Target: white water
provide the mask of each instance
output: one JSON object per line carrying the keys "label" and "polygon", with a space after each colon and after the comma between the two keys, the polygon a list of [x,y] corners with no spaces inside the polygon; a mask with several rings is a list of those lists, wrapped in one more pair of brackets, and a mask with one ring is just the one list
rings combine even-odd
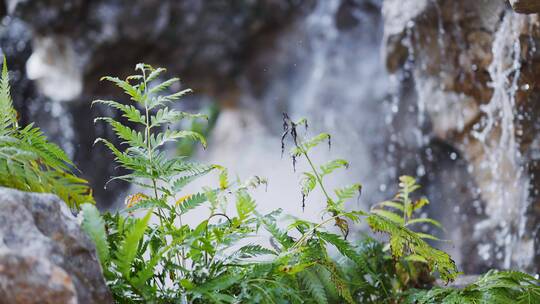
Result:
{"label": "white water", "polygon": [[[220,117],[211,139],[208,161],[217,162],[230,168],[231,172],[245,178],[255,174],[269,178],[268,192],[258,191],[255,198],[263,211],[281,207],[288,213],[318,221],[324,202],[321,193],[315,193],[307,198],[305,212],[301,207],[301,197],[298,185],[299,174],[306,166],[301,160],[295,174],[287,154],[281,159],[280,143],[282,110],[294,118],[307,117],[310,125],[308,130],[311,135],[324,131],[332,133],[332,150],[328,152],[326,146],[315,151],[315,158],[319,163],[336,158],[347,158],[351,163],[351,169],[339,173],[328,181],[330,188],[339,184],[358,182],[364,184],[363,201],[373,203],[372,199],[380,195],[379,186],[386,183],[386,171],[379,168],[374,162],[373,151],[384,144],[384,121],[379,119],[383,114],[383,103],[387,90],[388,80],[381,61],[379,47],[382,33],[380,21],[371,20],[372,16],[360,10],[354,12],[365,26],[352,28],[342,31],[336,27],[336,14],[341,0],[319,1],[313,12],[279,39],[277,49],[273,54],[274,62],[269,62],[260,73],[274,73],[262,96],[246,95],[242,97],[243,110],[225,110]],[[243,91],[250,92],[249,79]],[[349,207],[359,207],[354,203]]]}
{"label": "white water", "polygon": [[519,233],[515,233],[516,227],[521,226],[524,221],[521,217],[527,201],[528,181],[523,172],[522,160],[516,137],[516,97],[521,67],[521,45],[519,38],[526,19],[515,14],[507,13],[495,35],[492,49],[493,60],[488,70],[492,80],[490,86],[493,90],[493,95],[489,103],[479,106],[484,116],[480,124],[476,125],[472,134],[481,144],[485,158],[475,165],[476,175],[482,177],[476,180],[480,188],[482,197],[487,203],[485,210],[488,219],[477,225],[478,233],[485,233],[487,229],[497,228],[496,237],[497,245],[503,248],[504,252],[495,253],[497,257],[504,257],[504,267],[509,268],[514,261],[513,257],[516,252],[524,248],[518,246]]}

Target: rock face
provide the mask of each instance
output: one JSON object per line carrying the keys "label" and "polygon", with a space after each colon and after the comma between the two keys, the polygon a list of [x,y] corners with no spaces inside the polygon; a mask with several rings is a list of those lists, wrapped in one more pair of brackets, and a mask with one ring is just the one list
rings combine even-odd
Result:
{"label": "rock face", "polygon": [[26,303],[67,303],[72,304],[81,303],[112,303],[112,299],[104,280],[93,244],[80,228],[76,220],[71,214],[65,203],[55,196],[46,194],[27,193],[0,187],[0,304]]}
{"label": "rock face", "polygon": [[514,10],[519,13],[530,14],[535,14],[540,13],[540,4],[538,1],[532,0],[510,0],[510,2]]}
{"label": "rock face", "polygon": [[[403,1],[385,0],[383,10],[385,21],[385,33],[384,44],[387,68],[411,85],[400,87],[416,100],[426,120],[424,124],[427,136],[444,142],[456,148],[467,164],[467,171],[473,178],[481,204],[477,202],[478,215],[464,214],[471,225],[461,233],[474,236],[463,249],[469,253],[468,258],[479,260],[474,265],[485,263],[485,267],[519,267],[538,272],[540,253],[540,220],[538,188],[538,139],[540,115],[537,99],[540,92],[538,79],[540,51],[537,47],[540,36],[538,15],[520,15],[506,6],[505,1]],[[528,13],[535,12],[536,1],[511,1],[516,11]],[[403,6],[411,8],[403,11]]]}
{"label": "rock face", "polygon": [[112,157],[102,146],[92,146],[96,137],[111,137],[112,133],[102,125],[93,126],[93,118],[107,114],[109,110],[99,107],[90,108],[90,102],[97,98],[109,98],[125,99],[120,90],[98,81],[104,75],[126,76],[131,74],[136,63],[143,62],[168,68],[169,76],[179,76],[200,95],[221,99],[225,105],[237,102],[240,78],[260,51],[271,49],[275,37],[298,17],[311,10],[316,0],[287,0],[239,1],[227,2],[195,0],[184,1],[168,0],[145,0],[99,1],[79,0],[57,1],[9,0],[0,12],[8,12],[0,29],[0,45],[13,71],[14,100],[25,122],[34,121],[66,149],[92,184],[98,201],[106,207],[124,189],[125,185],[114,183],[114,190],[104,191],[103,186],[108,177],[122,172],[114,172],[111,165]]}

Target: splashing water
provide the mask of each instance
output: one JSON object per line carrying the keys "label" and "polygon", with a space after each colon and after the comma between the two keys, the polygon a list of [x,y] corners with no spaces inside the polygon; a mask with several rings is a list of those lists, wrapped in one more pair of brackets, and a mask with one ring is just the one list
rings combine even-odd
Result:
{"label": "splashing water", "polygon": [[495,36],[492,49],[493,60],[488,69],[491,79],[490,87],[494,90],[490,102],[479,107],[484,118],[474,127],[472,134],[481,144],[485,158],[476,164],[477,175],[481,177],[477,179],[482,195],[487,204],[485,209],[488,219],[478,224],[477,228],[479,232],[484,232],[488,229],[498,228],[496,238],[497,245],[504,248],[504,267],[510,267],[518,236],[515,232],[516,227],[519,223],[524,203],[527,199],[527,188],[528,182],[523,170],[519,148],[516,138],[516,128],[515,124],[516,114],[516,96],[521,68],[521,44],[519,37],[526,18],[512,14],[506,14]]}

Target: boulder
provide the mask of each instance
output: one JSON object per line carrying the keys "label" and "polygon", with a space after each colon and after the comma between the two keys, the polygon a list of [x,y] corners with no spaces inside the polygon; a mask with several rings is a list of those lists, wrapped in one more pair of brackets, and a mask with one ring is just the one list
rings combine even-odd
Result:
{"label": "boulder", "polygon": [[112,303],[112,297],[106,285],[93,243],[81,229],[77,221],[64,202],[54,195],[30,193],[0,187],[0,304],[35,303]]}

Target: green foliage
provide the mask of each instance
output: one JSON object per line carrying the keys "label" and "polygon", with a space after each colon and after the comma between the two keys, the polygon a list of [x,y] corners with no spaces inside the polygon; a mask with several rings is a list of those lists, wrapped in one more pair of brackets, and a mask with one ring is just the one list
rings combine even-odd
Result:
{"label": "green foliage", "polygon": [[532,276],[516,271],[489,271],[474,283],[462,289],[437,287],[430,290],[410,290],[402,303],[428,304],[435,303],[449,304],[458,303],[479,303],[483,304],[500,303],[510,303],[525,304],[540,303],[540,281]]}
{"label": "green foliage", "polygon": [[99,212],[95,206],[90,204],[83,204],[81,207],[81,211],[83,216],[82,227],[87,233],[95,244],[99,259],[102,264],[107,264],[110,258],[110,253],[109,246],[107,242],[107,235],[105,229],[105,224]]}
{"label": "green foliage", "polygon": [[[430,303],[451,297],[492,297],[504,288],[505,296],[521,299],[536,299],[537,291],[533,278],[516,274],[511,285],[506,277],[486,279],[463,291],[436,288],[429,291],[412,289],[431,287],[436,275],[447,281],[454,280],[458,273],[454,263],[447,254],[431,246],[424,239],[437,240],[434,236],[413,230],[414,225],[425,224],[441,227],[439,223],[429,218],[416,218],[416,214],[428,201],[424,199],[414,200],[410,197],[419,187],[412,177],[401,177],[399,193],[391,200],[380,203],[369,212],[354,210],[349,202],[360,195],[362,185],[354,184],[329,190],[325,183],[335,170],[348,169],[349,163],[341,158],[317,166],[311,159],[310,152],[323,143],[330,145],[330,134],[324,133],[305,139],[299,135],[298,126],[307,126],[307,119],[294,122],[284,115],[283,150],[288,136],[294,145],[290,152],[294,165],[301,160],[306,160],[311,170],[301,174],[300,184],[303,208],[307,196],[316,191],[322,192],[326,205],[319,223],[284,216],[279,209],[267,214],[260,214],[250,192],[267,181],[257,176],[246,181],[230,180],[227,169],[217,165],[207,165],[189,162],[183,156],[170,156],[164,149],[166,144],[189,140],[207,145],[203,135],[192,130],[174,130],[182,120],[196,120],[204,117],[171,109],[167,106],[188,92],[165,93],[178,79],[157,82],[164,69],[141,64],[135,68],[139,73],[124,80],[114,77],[103,77],[122,89],[130,98],[129,104],[108,100],[94,101],[120,110],[125,122],[102,116],[96,120],[107,122],[123,142],[119,147],[104,139],[97,139],[111,150],[120,166],[130,173],[112,179],[127,181],[141,189],[126,198],[126,209],[119,213],[101,215],[90,205],[83,205],[83,227],[95,243],[109,285],[118,303],[414,303]],[[366,236],[354,242],[347,239],[351,223],[367,222],[374,232],[384,232],[389,240],[382,243]],[[202,176],[213,173],[217,176],[217,185],[186,192],[186,187]],[[206,207],[207,217],[193,225],[184,224],[184,218]],[[227,212],[229,203],[235,207],[235,212]],[[269,235],[268,242],[259,241],[263,235]]]}
{"label": "green foliage", "polygon": [[457,277],[458,273],[457,267],[448,254],[429,245],[424,239],[435,240],[440,240],[431,234],[417,232],[408,228],[415,224],[423,223],[432,225],[436,227],[441,227],[440,223],[430,218],[413,218],[414,213],[430,202],[425,198],[414,201],[410,197],[412,193],[420,188],[415,179],[409,176],[401,176],[399,185],[400,189],[398,193],[392,201],[386,201],[379,204],[372,208],[372,214],[368,217],[367,222],[373,230],[383,232],[389,235],[389,245],[394,259],[403,259],[403,262],[410,264],[409,268],[414,267],[416,263],[424,263],[428,266],[429,270],[437,271],[443,280],[447,281],[452,281]]}
{"label": "green foliage", "polygon": [[62,199],[72,208],[78,208],[82,203],[94,203],[91,191],[86,181],[73,174],[73,164],[63,150],[56,145],[48,141],[40,129],[31,124],[24,127],[19,126],[17,119],[17,114],[13,106],[10,91],[8,71],[5,56],[0,81],[0,185],[25,191],[49,193],[54,193]]}

